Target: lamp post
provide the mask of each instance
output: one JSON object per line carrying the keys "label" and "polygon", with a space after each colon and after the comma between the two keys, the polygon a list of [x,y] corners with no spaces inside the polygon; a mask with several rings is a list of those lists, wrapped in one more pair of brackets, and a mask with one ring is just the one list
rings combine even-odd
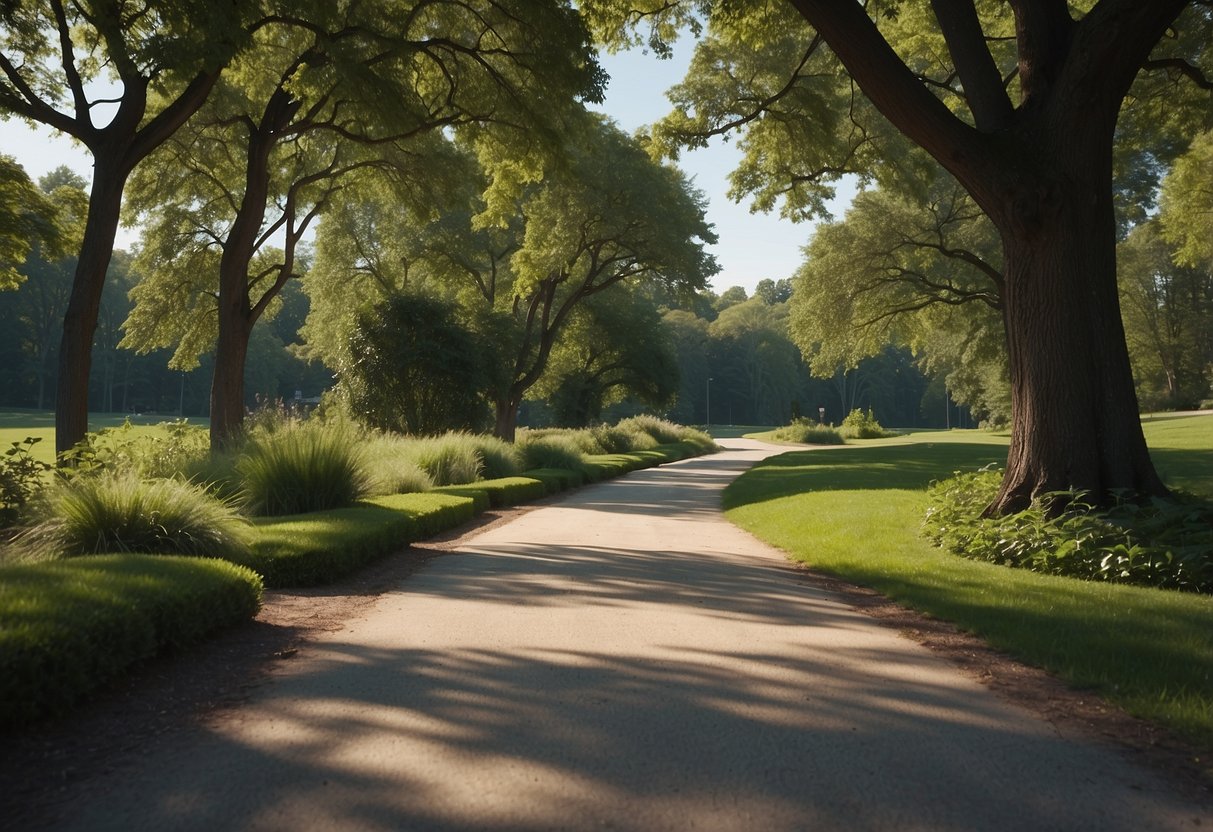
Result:
{"label": "lamp post", "polygon": [[706,400],[705,409],[706,427],[710,428],[711,423],[710,416],[710,384],[713,379],[709,376],[706,380]]}

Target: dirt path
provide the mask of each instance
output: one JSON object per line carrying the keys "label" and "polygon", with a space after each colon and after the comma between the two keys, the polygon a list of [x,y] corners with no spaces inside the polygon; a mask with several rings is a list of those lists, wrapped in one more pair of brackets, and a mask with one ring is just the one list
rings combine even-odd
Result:
{"label": "dirt path", "polygon": [[[110,773],[96,773],[29,824],[62,829],[352,829],[702,829],[715,830],[1180,829],[1213,823],[1207,809],[1111,749],[1060,735],[1051,723],[995,695],[950,663],[856,610],[846,599],[803,580],[782,556],[727,523],[717,509],[720,488],[771,448],[735,439],[728,453],[648,470],[590,488],[472,536],[410,577],[352,599],[346,614],[317,623],[307,641],[283,641],[273,673],[199,727],[138,748]],[[306,598],[295,613],[306,621]]]}

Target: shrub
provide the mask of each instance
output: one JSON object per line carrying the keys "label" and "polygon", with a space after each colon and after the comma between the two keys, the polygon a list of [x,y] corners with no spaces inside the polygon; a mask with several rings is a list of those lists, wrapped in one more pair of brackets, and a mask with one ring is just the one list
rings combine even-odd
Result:
{"label": "shrub", "polygon": [[256,522],[249,551],[238,559],[240,563],[253,569],[264,577],[266,585],[275,587],[316,585],[334,580],[376,559],[405,547],[412,542],[439,533],[469,520],[473,515],[473,501],[468,497],[430,492],[423,494],[399,494],[372,498],[354,506],[290,517],[260,519]]}
{"label": "shrub", "polygon": [[703,431],[688,427],[683,427],[682,432],[681,441],[688,444],[694,448],[697,453],[715,453],[719,448],[709,434]]}
{"label": "shrub", "polygon": [[252,571],[223,561],[178,557],[151,558],[139,555],[101,555],[51,563],[0,567],[0,724],[19,724],[47,714],[62,713],[92,690],[104,685],[136,662],[163,650],[193,643],[214,630],[251,619],[259,608],[263,583]]}
{"label": "shrub", "polygon": [[180,475],[188,470],[205,462],[209,455],[209,438],[207,430],[183,420],[161,423],[150,430],[133,426],[128,418],[121,426],[88,433],[82,441],[63,455],[71,464],[68,476],[77,476],[108,472],[134,473],[147,478],[165,478]]}
{"label": "shrub", "polygon": [[617,426],[602,425],[589,429],[597,448],[589,453],[606,454],[625,453],[633,449],[633,434]]}
{"label": "shrub", "polygon": [[822,425],[807,419],[800,419],[787,426],[778,428],[772,432],[771,437],[777,441],[805,444],[828,445],[840,445],[845,443],[845,439],[838,430],[830,426]]}
{"label": "shrub", "polygon": [[367,440],[367,470],[371,481],[370,494],[416,493],[429,490],[434,484],[429,475],[408,453],[409,444],[414,441],[392,434],[374,433]]}
{"label": "shrub", "polygon": [[517,444],[522,454],[524,470],[551,468],[578,471],[584,456],[577,441],[571,437],[554,434],[536,437],[529,432],[520,432]]}
{"label": "shrub", "polygon": [[349,425],[301,422],[287,425],[273,431],[254,434],[245,444],[235,466],[241,485],[241,500],[251,514],[273,516],[298,514],[350,505],[366,494],[372,485],[363,448],[354,430]]}
{"label": "shrub", "polygon": [[1174,501],[1154,499],[1144,502],[1121,500],[1108,509],[1093,506],[1082,492],[1057,492],[1044,495],[1021,513],[996,517],[981,517],[983,509],[994,500],[1002,477],[996,469],[958,475],[932,485],[928,493],[931,502],[923,525],[926,536],[942,548],[965,557],[1056,575],[1213,593],[1213,506],[1190,497]]}
{"label": "shrub", "polygon": [[851,411],[844,419],[838,433],[845,439],[870,439],[883,438],[892,434],[884,429],[875,418],[871,408],[866,411],[857,408]]}
{"label": "shrub", "polygon": [[451,432],[441,436],[409,440],[402,445],[403,452],[426,472],[435,486],[466,484],[480,479],[483,463],[472,435],[460,432]]}
{"label": "shrub", "polygon": [[32,447],[42,439],[35,437],[28,437],[20,442],[14,442],[0,459],[0,528],[7,528],[14,525],[21,519],[26,507],[43,489],[47,474],[54,468],[50,464],[34,458],[31,452]]}
{"label": "shrub", "polygon": [[666,420],[651,415],[639,415],[620,421],[616,427],[621,430],[631,434],[641,433],[646,434],[654,440],[654,444],[666,444],[681,441],[684,429],[680,426]]}
{"label": "shrub", "polygon": [[467,440],[473,445],[482,463],[480,475],[486,479],[499,479],[517,476],[522,469],[521,453],[514,445],[492,435],[480,434],[467,436]]}
{"label": "shrub", "polygon": [[[492,507],[498,508],[515,505],[544,497],[547,491],[543,482],[529,475],[483,480],[468,485],[446,486],[435,489],[436,492],[469,496],[477,500],[476,507],[478,513]],[[483,503],[478,499],[478,495],[484,495]]]}
{"label": "shrub", "polygon": [[49,517],[21,534],[16,543],[27,559],[42,560],[87,554],[124,552],[226,557],[241,552],[247,545],[247,524],[234,509],[193,484],[173,479],[145,480],[132,473],[107,473],[96,476],[82,477],[57,485],[47,502]]}

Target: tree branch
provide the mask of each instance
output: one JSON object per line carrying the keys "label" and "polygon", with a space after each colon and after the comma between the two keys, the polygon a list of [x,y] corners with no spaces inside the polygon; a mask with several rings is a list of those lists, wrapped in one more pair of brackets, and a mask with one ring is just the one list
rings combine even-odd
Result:
{"label": "tree branch", "polygon": [[1004,88],[1001,75],[987,46],[974,3],[970,0],[932,0],[932,6],[964,89],[964,94],[979,130],[987,133],[1001,131],[1010,125],[1014,112],[1012,103]]}

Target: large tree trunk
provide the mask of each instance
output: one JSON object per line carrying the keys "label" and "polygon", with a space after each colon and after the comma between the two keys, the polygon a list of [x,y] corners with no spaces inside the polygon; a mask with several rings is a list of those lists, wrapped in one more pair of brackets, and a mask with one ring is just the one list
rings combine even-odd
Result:
{"label": "large tree trunk", "polygon": [[511,443],[515,440],[517,424],[518,411],[521,403],[513,398],[495,400],[495,426],[494,433],[498,438]]}
{"label": "large tree trunk", "polygon": [[1072,131],[1058,140],[1031,149],[1039,177],[1021,175],[1007,199],[1008,210],[994,216],[1003,238],[1005,280],[1003,306],[1012,385],[1012,437],[1004,480],[989,513],[1007,513],[1025,509],[1032,498],[1048,492],[1076,489],[1105,504],[1119,491],[1151,495],[1166,494],[1149,457],[1142,431],[1122,322],[1117,288],[1114,214],[1112,200],[1110,143]]}
{"label": "large tree trunk", "polygon": [[242,428],[245,410],[244,397],[244,373],[251,326],[247,323],[247,318],[235,304],[226,305],[221,302],[219,328],[212,381],[210,416],[210,440],[212,450],[222,450],[231,444],[238,436]]}
{"label": "large tree trunk", "polygon": [[95,157],[94,174],[84,235],[63,324],[63,331],[58,361],[56,408],[56,451],[59,455],[72,448],[85,437],[88,429],[88,403],[92,348],[107,270],[111,260],[127,173],[97,153]]}

